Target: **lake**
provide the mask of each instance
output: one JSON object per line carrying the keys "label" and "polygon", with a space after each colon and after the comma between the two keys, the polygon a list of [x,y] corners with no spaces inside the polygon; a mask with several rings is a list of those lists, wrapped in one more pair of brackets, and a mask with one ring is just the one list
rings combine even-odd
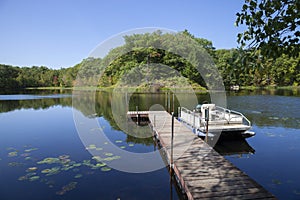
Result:
{"label": "lake", "polygon": [[[151,137],[138,138],[119,128],[112,111],[112,103],[114,98],[119,98],[108,92],[98,92],[92,96],[83,91],[81,100],[75,104],[71,91],[66,90],[44,91],[29,90],[20,94],[0,94],[0,198],[4,200],[25,199],[145,199],[180,199],[184,198],[170,179],[167,167],[143,173],[132,173],[116,170],[109,165],[115,161],[126,163],[127,158],[106,149],[109,142],[123,150],[134,153],[145,153],[152,152],[157,148]],[[251,91],[231,92],[227,94],[228,107],[241,112],[251,120],[256,136],[243,140],[230,141],[226,140],[219,141],[215,149],[235,165],[280,199],[300,199],[300,162],[299,158],[300,152],[300,90],[257,90]],[[174,99],[174,106],[167,101],[167,95],[163,93],[154,93],[150,94],[131,94],[128,109],[135,110],[137,105],[140,110],[147,110],[154,104],[160,104],[168,110],[178,106],[178,100]],[[84,117],[88,120],[96,120],[110,142],[92,141],[88,144],[83,141],[82,135],[78,134],[77,129],[81,122],[75,125],[74,112]],[[209,95],[198,94],[198,102],[209,101]],[[90,113],[89,102],[95,96],[94,113]],[[147,161],[136,161],[133,165],[147,164]],[[100,128],[89,129],[91,135]],[[157,158],[159,162],[163,162],[162,158]]]}

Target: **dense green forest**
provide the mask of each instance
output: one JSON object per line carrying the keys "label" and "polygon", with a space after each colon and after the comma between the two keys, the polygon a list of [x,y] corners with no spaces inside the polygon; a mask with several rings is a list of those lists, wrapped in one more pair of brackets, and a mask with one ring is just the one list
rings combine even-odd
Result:
{"label": "dense green forest", "polygon": [[[137,44],[142,43],[153,44],[161,41],[169,35],[158,32],[148,34],[137,34],[124,37],[125,41],[124,45],[111,50],[106,57],[102,59],[98,58],[88,58],[70,68],[53,69],[43,66],[39,67],[35,66],[31,67],[19,67],[0,64],[0,89],[4,90],[21,89],[31,87],[71,87],[75,85],[79,85],[77,75],[84,78],[85,85],[104,87],[109,87],[113,86],[127,73],[133,68],[151,63],[159,63],[170,67],[180,73],[180,77],[178,74],[169,74],[169,78],[161,85],[168,86],[167,82],[178,81],[182,76],[187,79],[190,84],[206,87],[202,77],[192,64],[187,61],[180,56],[161,49],[156,49],[152,47],[146,48],[139,48]],[[260,54],[260,50],[223,49],[215,49],[212,42],[206,39],[193,37],[187,30],[179,33],[191,38],[197,42],[210,55],[222,76],[225,86],[237,85],[244,86],[255,86],[259,87],[268,86],[298,86],[300,83],[300,56],[296,57],[290,57],[283,54],[276,58],[266,58]],[[129,48],[134,49],[124,54],[119,53]],[[211,71],[207,70],[208,76]]]}

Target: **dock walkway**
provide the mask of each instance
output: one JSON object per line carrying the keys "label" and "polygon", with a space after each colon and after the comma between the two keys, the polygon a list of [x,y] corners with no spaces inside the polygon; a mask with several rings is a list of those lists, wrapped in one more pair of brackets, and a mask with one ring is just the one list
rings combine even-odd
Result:
{"label": "dock walkway", "polygon": [[167,162],[171,164],[171,156],[173,153],[173,171],[177,180],[179,183],[181,188],[186,194],[188,199],[272,199],[276,199],[274,195],[273,195],[240,170],[218,153],[201,139],[191,132],[192,131],[175,119],[174,124],[173,151],[171,148],[171,131],[172,117],[167,111],[148,111],[147,113],[157,141],[165,152]]}

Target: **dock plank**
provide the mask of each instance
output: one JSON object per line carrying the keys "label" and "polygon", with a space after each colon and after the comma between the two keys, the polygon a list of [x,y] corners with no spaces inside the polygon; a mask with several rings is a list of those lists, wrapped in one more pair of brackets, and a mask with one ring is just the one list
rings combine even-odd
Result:
{"label": "dock plank", "polygon": [[[223,157],[201,139],[196,136],[191,130],[175,119],[174,124],[173,153],[174,159],[173,170],[181,186],[189,199],[270,199],[275,199],[277,198]],[[147,111],[149,116],[150,121],[154,131],[155,137],[165,152],[166,159],[170,164],[171,160],[171,132],[172,116],[165,111]]]}

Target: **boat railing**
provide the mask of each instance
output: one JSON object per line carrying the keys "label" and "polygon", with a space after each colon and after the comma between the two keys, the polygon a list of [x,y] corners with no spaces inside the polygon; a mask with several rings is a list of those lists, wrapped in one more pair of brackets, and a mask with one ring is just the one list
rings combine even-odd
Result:
{"label": "boat railing", "polygon": [[200,113],[195,112],[197,111],[192,111],[184,107],[180,107],[180,119],[194,128],[196,128],[200,127],[201,123],[201,117]]}
{"label": "boat railing", "polygon": [[[219,122],[219,123],[228,124],[244,124],[251,127],[251,123],[242,113],[228,109],[222,107],[216,106],[209,114],[209,123],[215,124]],[[184,107],[180,107],[180,119],[191,126],[195,128],[199,128],[200,127],[205,126],[205,118],[200,112],[192,111]]]}
{"label": "boat railing", "polygon": [[217,106],[216,105],[216,110],[221,112],[222,114],[223,112],[223,119],[224,119],[229,123],[239,122],[249,126],[251,126],[251,122],[241,113],[237,111],[232,110],[225,108]]}

